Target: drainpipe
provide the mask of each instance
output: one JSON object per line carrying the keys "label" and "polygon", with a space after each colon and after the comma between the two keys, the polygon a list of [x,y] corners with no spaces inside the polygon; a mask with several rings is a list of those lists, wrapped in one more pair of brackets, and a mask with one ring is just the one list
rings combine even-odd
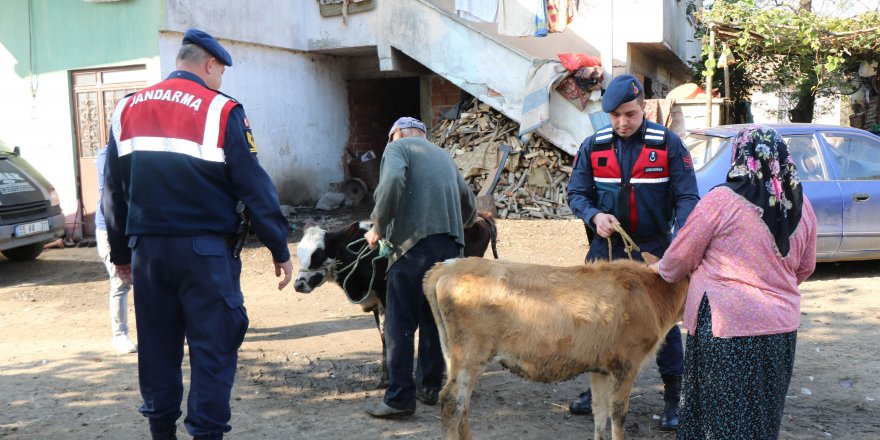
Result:
{"label": "drainpipe", "polygon": [[[708,73],[706,79],[706,127],[712,127],[712,83],[714,68],[711,69],[708,69]],[[714,60],[714,46],[715,36],[714,25],[710,25],[709,47],[708,60]]]}

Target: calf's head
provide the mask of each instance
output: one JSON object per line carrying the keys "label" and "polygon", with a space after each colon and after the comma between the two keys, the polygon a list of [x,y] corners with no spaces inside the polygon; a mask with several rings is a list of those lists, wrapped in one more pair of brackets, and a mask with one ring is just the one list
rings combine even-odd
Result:
{"label": "calf's head", "polygon": [[297,246],[296,254],[300,268],[294,283],[295,291],[303,293],[309,293],[329,279],[336,263],[335,259],[329,258],[326,252],[326,231],[315,225],[306,229],[303,238]]}
{"label": "calf's head", "polygon": [[360,238],[372,227],[372,223],[365,221],[353,223],[345,227],[329,232],[317,226],[311,226],[306,229],[303,237],[297,247],[296,255],[300,265],[299,271],[294,283],[295,291],[303,293],[309,293],[327,281],[337,281],[337,270],[354,260],[356,254],[345,248]]}

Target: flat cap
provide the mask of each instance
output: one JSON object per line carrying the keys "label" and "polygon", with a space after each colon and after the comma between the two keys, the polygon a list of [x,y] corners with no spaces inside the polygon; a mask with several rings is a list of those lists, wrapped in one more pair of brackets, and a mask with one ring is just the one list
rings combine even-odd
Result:
{"label": "flat cap", "polygon": [[426,133],[427,131],[425,124],[421,121],[417,119],[410,117],[402,117],[395,121],[390,130],[388,135],[390,139],[395,131],[399,129],[412,128],[416,128]]}
{"label": "flat cap", "polygon": [[198,46],[205,50],[220,62],[227,66],[232,66],[232,59],[230,55],[220,44],[214,37],[207,33],[197,29],[190,29],[185,32],[182,43],[185,44],[193,44]]}
{"label": "flat cap", "polygon": [[602,109],[605,113],[609,113],[624,103],[634,100],[641,94],[643,94],[643,87],[637,78],[629,74],[625,74],[616,77],[610,82],[602,98]]}

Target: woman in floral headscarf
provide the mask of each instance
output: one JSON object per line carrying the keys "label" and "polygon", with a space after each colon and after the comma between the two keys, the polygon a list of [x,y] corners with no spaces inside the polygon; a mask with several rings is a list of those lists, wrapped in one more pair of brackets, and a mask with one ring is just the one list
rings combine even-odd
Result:
{"label": "woman in floral headscarf", "polygon": [[792,372],[800,314],[800,293],[798,287],[815,269],[816,218],[809,202],[803,195],[797,172],[786,145],[774,129],[751,125],[734,137],[732,164],[725,183],[714,188],[700,201],[660,262],[652,266],[667,281],[673,282],[690,275],[690,286],[684,312],[684,325],[688,330],[681,422],[677,439],[777,439],[787,390]]}

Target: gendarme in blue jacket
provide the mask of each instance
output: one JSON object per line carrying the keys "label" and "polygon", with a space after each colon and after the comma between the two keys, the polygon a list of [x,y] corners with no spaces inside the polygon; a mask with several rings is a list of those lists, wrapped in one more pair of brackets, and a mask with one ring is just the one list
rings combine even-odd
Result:
{"label": "gendarme in blue jacket", "polygon": [[656,242],[660,247],[652,251],[664,251],[668,245],[672,228],[680,229],[699,199],[695,175],[690,156],[679,137],[661,125],[644,120],[640,129],[627,139],[620,138],[610,126],[603,127],[584,141],[578,150],[568,188],[568,202],[571,209],[591,230],[596,231],[591,219],[600,212],[614,215],[637,243]]}
{"label": "gendarme in blue jacket", "polygon": [[[235,235],[240,218],[235,210],[237,201],[242,200],[249,211],[252,229],[271,252],[276,262],[287,262],[290,257],[287,242],[289,224],[279,208],[278,196],[270,179],[257,161],[256,148],[244,110],[236,101],[208,89],[203,81],[195,75],[184,71],[174,71],[163,84],[169,84],[165,88],[131,96],[116,110],[123,115],[114,115],[111,140],[108,144],[103,204],[114,264],[128,264],[132,260],[127,237],[140,235],[163,236]],[[169,111],[153,110],[146,116],[141,116],[138,124],[119,123],[127,111],[135,111],[141,105],[166,106],[175,111],[208,111],[207,120],[182,117]],[[187,137],[206,141],[202,143],[189,141]]]}

